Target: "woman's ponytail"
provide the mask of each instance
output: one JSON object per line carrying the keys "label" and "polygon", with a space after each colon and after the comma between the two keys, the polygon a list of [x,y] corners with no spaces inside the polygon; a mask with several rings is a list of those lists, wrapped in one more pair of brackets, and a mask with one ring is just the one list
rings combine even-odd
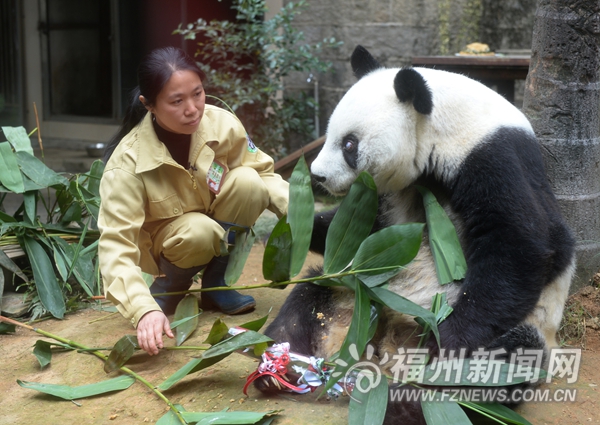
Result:
{"label": "woman's ponytail", "polygon": [[132,92],[130,102],[125,113],[122,124],[119,130],[110,140],[104,152],[103,161],[106,164],[119,143],[134,127],[138,125],[146,114],[147,110],[140,100],[140,88],[136,87]]}

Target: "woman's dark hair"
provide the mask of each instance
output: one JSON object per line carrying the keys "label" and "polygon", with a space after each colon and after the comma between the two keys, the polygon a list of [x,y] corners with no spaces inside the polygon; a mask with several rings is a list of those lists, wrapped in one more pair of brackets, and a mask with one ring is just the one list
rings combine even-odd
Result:
{"label": "woman's dark hair", "polygon": [[103,160],[106,164],[121,139],[125,136],[138,124],[148,111],[139,99],[142,94],[149,106],[154,104],[158,95],[170,78],[173,73],[177,71],[188,70],[196,73],[203,82],[207,77],[193,59],[182,50],[174,47],[166,47],[153,50],[150,54],[145,57],[138,67],[138,86],[132,91],[130,101],[125,113],[122,124],[119,130],[110,140],[105,150]]}

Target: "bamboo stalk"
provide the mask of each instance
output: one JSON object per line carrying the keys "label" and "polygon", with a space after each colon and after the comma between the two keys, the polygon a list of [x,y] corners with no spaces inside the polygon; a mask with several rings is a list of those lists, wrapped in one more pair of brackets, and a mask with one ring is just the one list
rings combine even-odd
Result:
{"label": "bamboo stalk", "polygon": [[[50,338],[68,345],[79,350],[85,351],[90,353],[104,361],[109,357],[96,350],[91,349],[74,341],[66,339],[48,332],[0,315],[0,322],[3,322],[28,329],[46,337]],[[146,386],[168,405],[182,424],[188,424],[170,400],[163,395],[157,388],[144,378],[127,367],[122,366],[118,369],[137,380]]]}
{"label": "bamboo stalk", "polygon": [[39,117],[37,109],[36,104],[37,103],[33,102],[34,111],[36,120],[37,131],[38,141],[41,151],[42,161],[44,158],[44,150],[41,135],[41,131]]}

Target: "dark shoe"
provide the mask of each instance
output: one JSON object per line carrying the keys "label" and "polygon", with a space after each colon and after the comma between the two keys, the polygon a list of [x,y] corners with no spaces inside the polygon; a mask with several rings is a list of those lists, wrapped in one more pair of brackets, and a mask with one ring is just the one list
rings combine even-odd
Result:
{"label": "dark shoe", "polygon": [[[224,313],[231,315],[243,313],[252,310],[256,305],[254,298],[249,295],[243,295],[236,291],[232,290],[223,290],[219,291],[201,292],[202,303],[204,308],[209,308],[213,306]],[[214,257],[207,266],[202,278],[202,288],[207,288],[226,287],[225,278],[225,272],[228,264],[229,256],[223,256],[221,257]]]}
{"label": "dark shoe", "polygon": [[[161,255],[159,262],[159,268],[165,276],[157,277],[149,289],[152,294],[158,294],[170,292],[176,292],[185,291],[189,289],[192,283],[192,278],[204,268],[204,265],[185,269],[180,268],[171,263]],[[184,298],[185,294],[180,295],[160,296],[154,298],[165,314],[173,314],[179,302]]]}

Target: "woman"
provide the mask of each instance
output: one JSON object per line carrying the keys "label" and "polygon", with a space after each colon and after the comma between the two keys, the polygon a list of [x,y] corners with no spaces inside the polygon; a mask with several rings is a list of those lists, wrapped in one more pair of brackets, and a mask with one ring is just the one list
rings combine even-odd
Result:
{"label": "woman", "polygon": [[[206,105],[202,81],[205,76],[192,59],[179,49],[169,47],[155,50],[139,65],[137,88],[119,132],[108,145],[104,160],[106,165],[100,186],[101,206],[98,225],[100,230],[99,257],[106,295],[136,328],[139,346],[151,355],[156,354],[163,347],[162,334],[173,337],[166,314],[172,313],[182,296],[155,297],[151,294],[188,290],[196,274],[203,269],[202,288],[225,287],[224,275],[228,257],[221,247],[223,238],[230,227],[249,228],[267,207],[281,217],[287,210],[288,184],[274,172],[273,160],[255,147],[240,122],[233,114],[211,105]],[[233,291],[210,291],[202,294],[202,301],[213,305],[227,314],[236,314],[248,311],[256,305],[253,297]],[[155,275],[161,274],[148,289],[140,271]]]}

